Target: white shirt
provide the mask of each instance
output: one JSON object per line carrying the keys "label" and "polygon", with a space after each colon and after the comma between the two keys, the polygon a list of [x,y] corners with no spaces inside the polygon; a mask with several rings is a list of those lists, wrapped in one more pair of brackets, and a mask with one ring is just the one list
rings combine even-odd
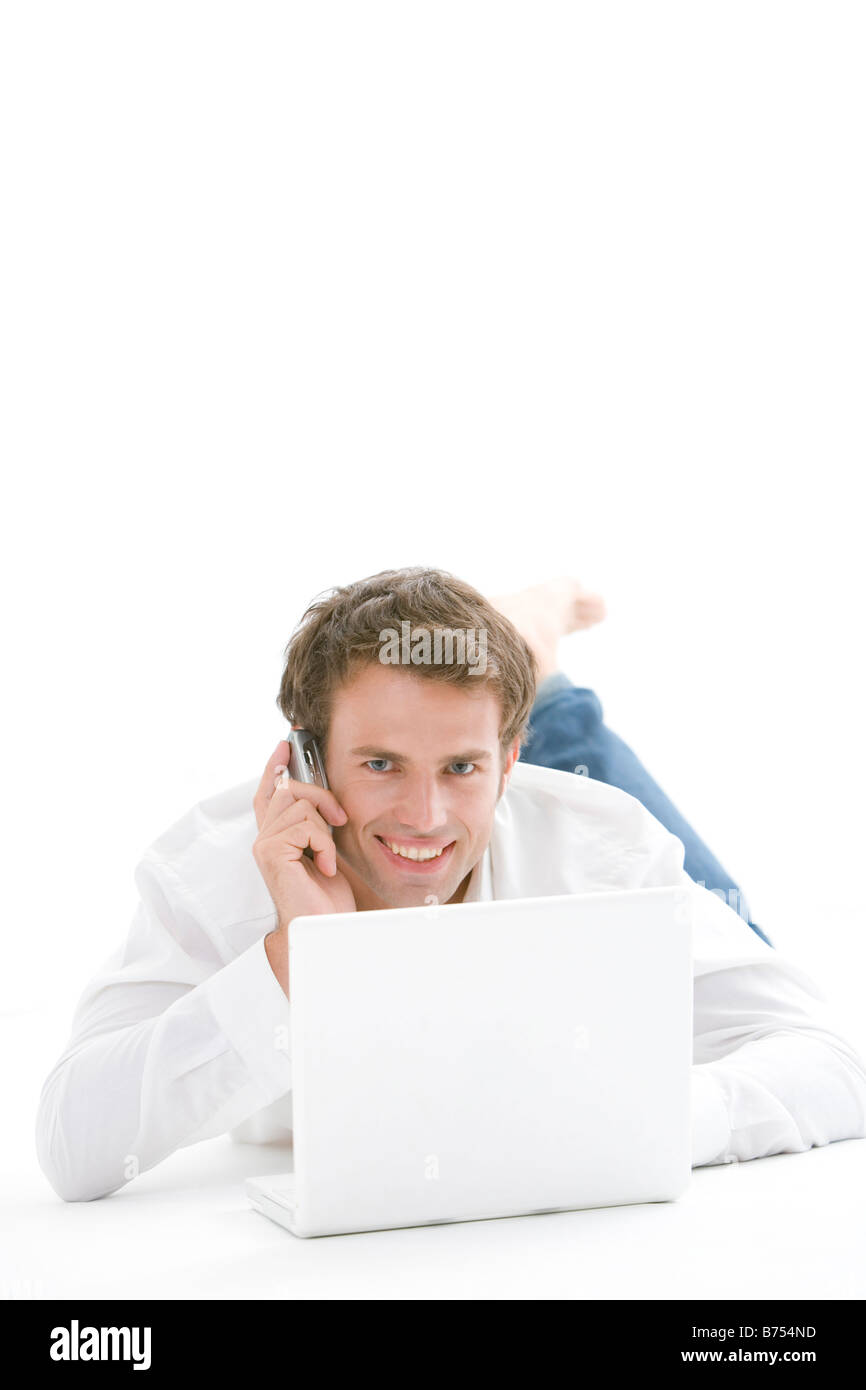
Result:
{"label": "white shirt", "polygon": [[[257,778],[197,805],[150,846],[134,873],[141,898],[125,942],[87,987],[77,1007],[68,1045],[44,1084],[37,1117],[37,1148],[41,1166],[58,1194],[68,1200],[88,1200],[113,1191],[178,1148],[228,1132],[246,1142],[288,1139],[291,1129],[291,1060],[285,1048],[290,1005],[270,966],[262,939],[276,924],[276,910],[250,851],[257,832],[252,803]],[[823,996],[809,977],[760,939],[721,897],[693,883],[683,869],[684,846],[631,795],[593,779],[518,762],[496,812],[489,846],[471,874],[465,901],[671,885],[684,886],[694,893],[693,1166],[745,1160],[866,1135],[866,1066],[835,1029]]]}

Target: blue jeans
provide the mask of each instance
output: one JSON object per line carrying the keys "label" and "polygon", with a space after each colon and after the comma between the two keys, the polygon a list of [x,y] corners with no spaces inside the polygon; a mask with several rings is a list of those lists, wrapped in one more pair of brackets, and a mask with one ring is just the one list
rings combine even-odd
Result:
{"label": "blue jeans", "polygon": [[530,716],[530,730],[527,745],[521,748],[521,761],[587,776],[622,789],[640,801],[656,818],[684,844],[684,870],[696,882],[722,897],[769,946],[772,942],[752,920],[741,890],[624,742],[604,725],[601,702],[591,689],[575,687],[564,673],[557,673],[540,682]]}

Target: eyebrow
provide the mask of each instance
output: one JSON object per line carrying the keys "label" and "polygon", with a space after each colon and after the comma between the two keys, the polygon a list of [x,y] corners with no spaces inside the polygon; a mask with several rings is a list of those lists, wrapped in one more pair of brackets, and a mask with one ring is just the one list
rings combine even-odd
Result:
{"label": "eyebrow", "polygon": [[[370,758],[384,758],[388,760],[405,762],[409,760],[402,754],[384,749],[377,745],[365,745],[350,750],[350,756],[360,756]],[[490,760],[490,755],[488,751],[481,749],[457,753],[448,758],[448,761],[458,761],[477,762]]]}

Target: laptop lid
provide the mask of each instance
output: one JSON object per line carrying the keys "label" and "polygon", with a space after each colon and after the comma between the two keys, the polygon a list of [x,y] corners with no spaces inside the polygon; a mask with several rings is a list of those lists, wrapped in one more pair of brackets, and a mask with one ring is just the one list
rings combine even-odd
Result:
{"label": "laptop lid", "polygon": [[691,897],[681,888],[654,888],[297,918],[290,927],[289,961],[295,1189],[292,1229],[297,1235],[316,1235],[677,1198],[691,1177],[690,1082],[692,1055]]}

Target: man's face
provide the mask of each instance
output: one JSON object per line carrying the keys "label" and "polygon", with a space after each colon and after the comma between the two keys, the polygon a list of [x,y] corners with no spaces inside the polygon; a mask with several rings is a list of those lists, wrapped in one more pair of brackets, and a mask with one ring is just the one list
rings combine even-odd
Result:
{"label": "man's face", "polygon": [[[484,852],[491,833],[496,805],[520,750],[516,739],[503,766],[499,735],[501,708],[495,692],[481,683],[475,692],[393,667],[370,662],[334,694],[326,754],[327,780],[349,821],[333,830],[339,868],[351,883],[358,909],[417,906],[432,898],[441,903],[462,900],[469,874]],[[421,860],[405,857],[407,850],[424,854]]]}

